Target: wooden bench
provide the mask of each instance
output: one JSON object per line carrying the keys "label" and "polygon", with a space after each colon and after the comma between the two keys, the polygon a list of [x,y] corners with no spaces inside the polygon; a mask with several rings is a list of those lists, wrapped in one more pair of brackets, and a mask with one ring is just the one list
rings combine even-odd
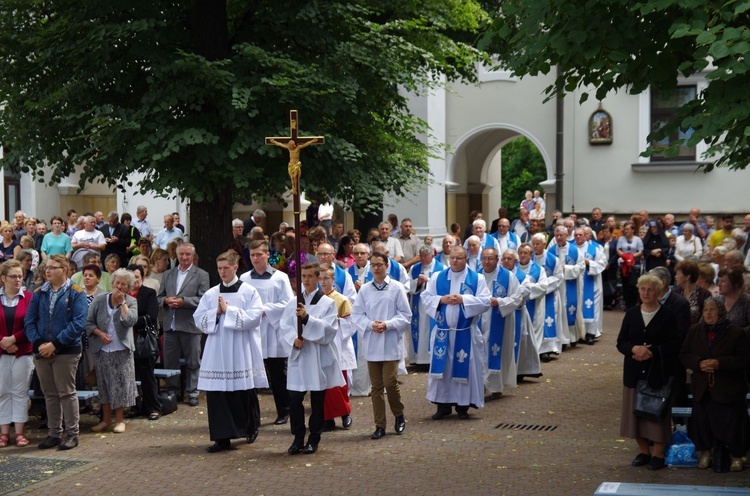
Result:
{"label": "wooden bench", "polygon": [[665,496],[676,495],[683,496],[687,494],[691,496],[721,496],[728,495],[737,496],[750,494],[750,489],[746,488],[715,486],[679,485],[634,483],[604,482],[597,489],[594,495],[599,496],[615,495],[620,496]]}
{"label": "wooden bench", "polygon": [[155,378],[166,378],[175,376],[179,376],[182,372],[178,369],[154,369],[154,374]]}
{"label": "wooden bench", "polygon": [[[98,391],[78,390],[76,393],[78,400],[87,400],[98,396]],[[29,397],[34,397],[34,390],[29,390]]]}

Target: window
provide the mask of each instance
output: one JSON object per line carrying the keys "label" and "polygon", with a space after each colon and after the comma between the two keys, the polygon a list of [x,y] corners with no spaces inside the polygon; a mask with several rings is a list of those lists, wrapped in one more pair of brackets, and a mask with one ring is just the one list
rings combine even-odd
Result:
{"label": "window", "polygon": [[[662,93],[655,89],[651,89],[651,129],[657,129],[674,120],[678,108],[697,97],[697,86],[692,85],[679,86],[669,93]],[[672,157],[665,157],[662,153],[656,152],[651,157],[651,162],[684,161],[696,161],[696,148],[687,146],[684,144],[680,146],[678,154]],[[671,142],[678,139],[688,139],[692,134],[692,129],[680,129],[662,141],[653,141],[649,143],[657,149],[664,148]]]}

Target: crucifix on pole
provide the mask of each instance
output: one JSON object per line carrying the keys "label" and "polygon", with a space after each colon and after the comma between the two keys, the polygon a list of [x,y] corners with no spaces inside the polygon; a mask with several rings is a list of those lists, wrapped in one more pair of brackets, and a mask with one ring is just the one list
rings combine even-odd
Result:
{"label": "crucifix on pole", "polygon": [[[298,135],[298,110],[290,110],[290,135],[285,137],[265,137],[265,144],[276,146],[286,149],[289,153],[288,172],[291,180],[293,199],[293,208],[295,232],[295,241],[296,281],[296,291],[298,298],[302,294],[301,283],[300,225],[300,184],[301,168],[300,153],[301,149],[311,145],[324,144],[325,138],[321,136],[315,136],[303,137]],[[302,322],[298,316],[298,339],[302,334]]]}

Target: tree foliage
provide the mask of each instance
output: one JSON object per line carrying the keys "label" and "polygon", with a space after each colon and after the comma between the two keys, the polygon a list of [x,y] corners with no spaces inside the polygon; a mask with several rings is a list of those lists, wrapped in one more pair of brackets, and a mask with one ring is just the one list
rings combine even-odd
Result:
{"label": "tree foliage", "polygon": [[507,209],[510,216],[516,217],[520,203],[524,200],[526,190],[542,190],[540,183],[546,179],[546,167],[539,151],[531,141],[524,137],[519,137],[502,147],[502,165],[501,206]]}
{"label": "tree foliage", "polygon": [[294,0],[289,2],[225,0],[78,1],[4,0],[0,13],[0,123],[9,161],[22,159],[28,170],[38,173],[49,160],[53,174],[42,179],[55,184],[84,163],[80,182],[99,181],[114,185],[129,183],[133,171],[147,174],[141,190],[164,194],[176,188],[195,205],[220,203],[228,240],[227,198],[262,200],[281,196],[289,184],[286,151],[264,145],[264,136],[289,135],[289,109],[300,110],[300,135],[325,135],[326,145],[307,148],[303,153],[302,188],[312,192],[324,190],[355,208],[365,208],[384,193],[401,194],[421,185],[428,175],[427,159],[432,151],[414,137],[426,131],[426,124],[410,115],[400,88],[418,92],[435,85],[439,74],[451,80],[472,78],[479,53],[470,44],[486,15],[475,0],[381,1]]}
{"label": "tree foliage", "polygon": [[[742,170],[750,163],[750,97],[746,89],[750,81],[750,2],[741,0],[722,2],[699,0],[657,0],[630,2],[622,0],[506,0],[479,46],[497,54],[502,65],[509,68],[519,76],[545,74],[558,67],[560,71],[555,83],[547,89],[548,98],[582,88],[581,102],[588,98],[587,88],[594,87],[596,98],[603,99],[609,92],[623,89],[635,95],[651,87],[667,92],[677,87],[678,77],[706,73],[710,84],[698,98],[682,106],[673,122],[653,132],[648,141],[658,141],[677,133],[677,129],[694,129],[686,140],[689,147],[705,140],[712,161],[707,170],[719,165]],[[682,140],[672,142],[665,156],[675,156]]]}

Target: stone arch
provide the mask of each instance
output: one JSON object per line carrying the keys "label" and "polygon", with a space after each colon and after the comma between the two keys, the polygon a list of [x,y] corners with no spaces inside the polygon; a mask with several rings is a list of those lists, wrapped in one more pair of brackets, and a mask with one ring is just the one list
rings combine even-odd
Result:
{"label": "stone arch", "polygon": [[445,174],[447,189],[448,222],[467,218],[471,210],[482,210],[489,219],[493,218],[500,205],[501,163],[499,156],[502,146],[519,137],[523,136],[530,140],[538,149],[544,161],[548,179],[544,183],[546,193],[554,192],[554,164],[552,158],[539,139],[531,131],[510,123],[497,122],[483,124],[467,131],[452,144],[454,152],[447,161]]}

